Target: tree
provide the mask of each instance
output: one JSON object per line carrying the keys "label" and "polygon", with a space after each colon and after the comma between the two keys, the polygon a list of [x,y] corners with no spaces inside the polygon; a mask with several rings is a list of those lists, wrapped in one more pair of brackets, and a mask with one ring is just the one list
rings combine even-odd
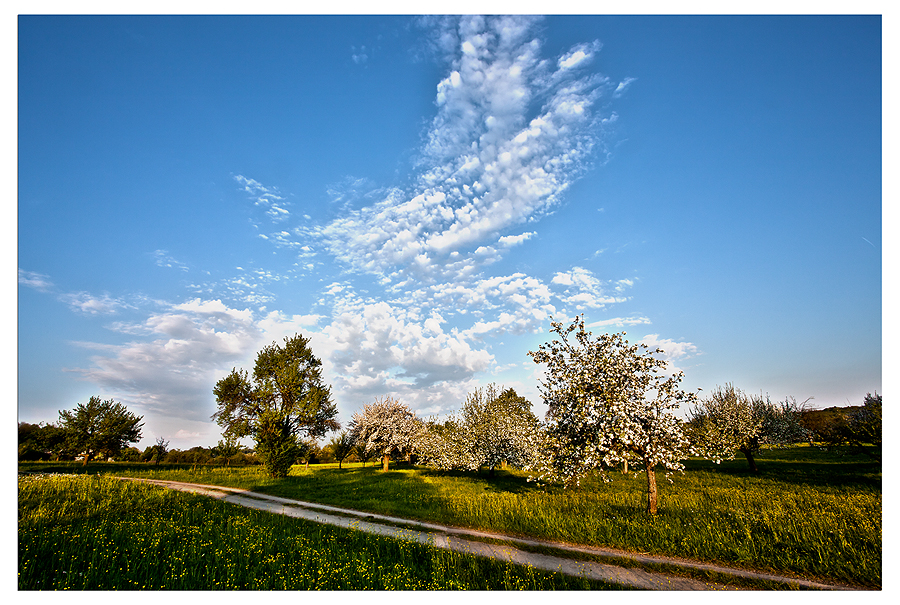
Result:
{"label": "tree", "polygon": [[803,404],[799,404],[791,397],[777,404],[759,395],[749,396],[731,384],[727,384],[724,388],[718,387],[707,397],[701,400],[690,410],[688,427],[695,450],[702,455],[718,462],[724,458],[733,459],[735,451],[740,451],[746,458],[751,472],[758,473],[755,457],[762,444],[787,445],[806,439],[809,433],[800,423]]}
{"label": "tree", "polygon": [[339,463],[339,469],[341,469],[343,460],[349,456],[353,450],[355,444],[352,435],[347,431],[342,431],[338,436],[331,439],[330,444],[333,456]]}
{"label": "tree", "polygon": [[18,454],[19,460],[48,460],[54,457],[59,460],[60,456],[67,453],[66,434],[64,430],[55,424],[47,424],[43,423],[35,424],[20,422],[18,426]]}
{"label": "tree", "polygon": [[509,463],[521,468],[529,468],[537,460],[542,440],[540,423],[531,411],[531,403],[517,395],[514,389],[503,389],[491,384],[486,387],[477,389],[468,394],[459,417],[452,417],[441,423],[434,421],[427,423],[420,439],[418,448],[426,459],[428,465],[440,468],[462,468],[476,471],[482,466],[488,466],[490,476],[498,466],[502,467]]}
{"label": "tree", "polygon": [[373,404],[365,404],[363,410],[353,415],[351,426],[351,433],[355,441],[365,443],[366,449],[382,457],[384,471],[388,471],[390,456],[407,456],[411,454],[420,428],[420,424],[412,411],[405,405],[388,396],[381,399],[376,398]]}
{"label": "tree", "polygon": [[[364,467],[368,460],[372,458],[373,453],[368,447],[368,443],[360,441],[355,441],[353,450],[357,458],[362,462]],[[351,431],[351,438],[353,434]]]}
{"label": "tree", "polygon": [[158,467],[163,458],[167,455],[168,449],[169,441],[160,436],[158,437],[154,446],[155,456],[155,466]]}
{"label": "tree", "polygon": [[330,388],[323,381],[320,360],[314,356],[309,346],[309,339],[298,334],[291,338],[285,338],[284,347],[273,343],[258,353],[253,372],[253,382],[249,380],[246,371],[233,370],[229,375],[217,382],[214,391],[219,409],[212,417],[224,430],[224,437],[236,439],[250,435],[256,441],[256,450],[271,477],[284,477],[301,452],[298,440],[301,436],[316,438],[341,427],[335,419],[337,409],[331,398]]}
{"label": "tree", "polygon": [[77,404],[76,408],[70,411],[59,411],[60,426],[64,429],[68,446],[74,451],[84,455],[84,465],[88,463],[89,459],[100,452],[108,457],[115,457],[128,443],[137,442],[141,439],[142,417],[129,412],[123,404],[111,400],[102,400],[98,397],[92,396],[86,404]]}
{"label": "tree", "polygon": [[226,465],[230,465],[231,458],[237,455],[241,450],[240,445],[236,438],[231,437],[227,437],[224,439],[218,441],[217,445],[213,448],[212,455],[218,458],[224,458]]}
{"label": "tree", "polygon": [[863,407],[855,411],[851,416],[848,424],[847,439],[851,446],[880,462],[881,458],[882,438],[882,396],[876,392],[874,396],[870,393],[865,396]]}
{"label": "tree", "polygon": [[882,436],[882,396],[876,392],[874,396],[870,393],[865,396],[863,406],[855,406],[844,408],[829,408],[833,412],[827,427],[818,429],[819,435],[831,450],[840,451],[847,449],[854,453],[861,453],[881,462]]}
{"label": "tree", "polygon": [[684,469],[681,461],[689,455],[690,449],[680,421],[670,412],[683,403],[693,402],[695,395],[681,391],[682,372],[666,376],[661,373],[668,364],[653,355],[662,353],[661,349],[650,350],[644,345],[629,345],[624,333],[602,334],[595,338],[585,329],[583,317],[578,317],[568,328],[554,320],[551,329],[559,338],[529,353],[536,363],[546,364],[546,377],[541,386],[542,397],[548,406],[547,419],[548,456],[541,463],[539,479],[563,480],[566,484],[578,483],[583,476],[595,469],[608,481],[606,470],[630,460],[643,466],[647,481],[647,512],[654,515],[657,511],[656,467],[663,466],[669,479],[672,472]]}

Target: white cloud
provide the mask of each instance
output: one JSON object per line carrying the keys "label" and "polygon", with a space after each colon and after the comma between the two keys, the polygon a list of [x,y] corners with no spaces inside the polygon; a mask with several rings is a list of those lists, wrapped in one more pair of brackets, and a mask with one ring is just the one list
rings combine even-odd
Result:
{"label": "white cloud", "polygon": [[532,237],[537,233],[534,232],[526,232],[519,235],[511,236],[504,236],[500,237],[499,242],[502,246],[511,247],[520,244],[526,241]]}
{"label": "white cloud", "polygon": [[187,272],[189,269],[185,264],[173,258],[167,250],[156,250],[154,254],[157,266],[168,268],[177,268]]}
{"label": "white cloud", "polygon": [[52,289],[53,285],[48,276],[38,273],[24,270],[20,268],[18,270],[18,283],[25,286],[41,291],[46,292]]}
{"label": "white cloud", "polygon": [[[513,226],[537,218],[550,209],[586,165],[599,137],[594,107],[602,92],[610,88],[607,80],[591,74],[575,75],[569,68],[553,71],[541,56],[541,42],[533,36],[534,18],[512,16],[491,18],[430,19],[442,27],[435,35],[441,41],[457,41],[451,46],[440,45],[444,50],[457,49],[449,59],[447,75],[438,85],[436,96],[437,113],[426,135],[427,142],[419,158],[417,185],[409,192],[394,189],[383,193],[381,201],[346,213],[325,226],[309,228],[302,234],[321,239],[326,249],[355,271],[376,274],[396,283],[410,279],[433,281],[456,278],[458,273],[469,274],[499,258],[500,251],[485,245]],[[564,56],[566,67],[585,61],[600,46],[583,44]],[[523,240],[524,235],[502,237],[504,248]]]}
{"label": "white cloud", "polygon": [[615,318],[593,322],[586,325],[587,328],[594,328],[599,327],[603,328],[610,327],[623,327],[635,325],[648,324],[652,323],[650,319],[646,317],[629,317],[627,318]]}
{"label": "white cloud", "polygon": [[652,349],[660,348],[663,352],[663,357],[669,360],[684,359],[695,355],[699,353],[698,347],[692,343],[688,342],[677,342],[671,339],[659,338],[659,334],[650,334],[638,341]]}
{"label": "white cloud", "polygon": [[263,209],[269,219],[276,222],[284,220],[288,218],[290,213],[285,207],[287,203],[276,187],[268,187],[253,179],[248,178],[241,175],[237,175],[233,177],[236,182],[241,185],[240,190],[248,194],[254,201],[254,205]]}
{"label": "white cloud", "polygon": [[[569,271],[556,273],[550,283],[565,287],[565,293],[558,295],[560,299],[569,304],[574,305],[577,310],[581,311],[589,308],[596,309],[603,308],[609,304],[623,302],[628,299],[621,296],[612,296],[605,294],[603,283],[588,270],[580,267],[575,267]],[[626,285],[630,285],[629,280],[619,280],[615,288],[619,294]]]}
{"label": "white cloud", "polygon": [[70,293],[64,294],[59,298],[68,304],[73,308],[83,313],[92,315],[107,314],[115,314],[120,308],[125,308],[129,306],[121,300],[112,298],[107,294],[98,297],[85,292]]}

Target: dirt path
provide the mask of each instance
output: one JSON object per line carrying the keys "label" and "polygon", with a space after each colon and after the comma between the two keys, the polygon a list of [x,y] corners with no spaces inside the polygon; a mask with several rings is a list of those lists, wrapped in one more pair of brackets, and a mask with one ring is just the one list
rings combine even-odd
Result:
{"label": "dirt path", "polygon": [[[251,508],[392,537],[415,541],[459,552],[473,554],[579,577],[586,577],[646,590],[735,590],[735,587],[640,569],[537,553],[517,548],[514,544],[628,559],[639,564],[667,564],[686,569],[713,571],[735,577],[784,583],[786,587],[832,590],[853,590],[848,586],[826,584],[668,557],[643,555],[611,549],[574,545],[534,539],[526,539],[497,533],[459,528],[272,496],[243,489],[161,480],[121,478],[154,484],[178,490],[204,495]],[[466,539],[466,537],[500,540],[505,544],[495,544]]]}

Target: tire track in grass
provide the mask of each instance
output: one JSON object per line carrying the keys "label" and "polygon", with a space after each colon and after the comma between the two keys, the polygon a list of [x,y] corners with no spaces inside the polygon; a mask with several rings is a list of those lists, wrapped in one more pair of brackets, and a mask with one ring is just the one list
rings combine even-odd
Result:
{"label": "tire track in grass", "polygon": [[[853,590],[849,586],[830,584],[661,556],[640,555],[623,551],[523,538],[492,532],[459,528],[268,495],[244,489],[173,481],[119,477],[124,480],[138,481],[215,498],[246,507],[395,538],[414,541],[453,551],[481,556],[573,576],[605,581],[645,590],[736,590],[732,586],[635,568],[538,553],[517,548],[513,544],[626,559],[641,564],[664,564],[688,569],[713,572],[746,579],[783,583],[787,587],[826,590]],[[460,535],[505,542],[499,544],[466,539]]]}

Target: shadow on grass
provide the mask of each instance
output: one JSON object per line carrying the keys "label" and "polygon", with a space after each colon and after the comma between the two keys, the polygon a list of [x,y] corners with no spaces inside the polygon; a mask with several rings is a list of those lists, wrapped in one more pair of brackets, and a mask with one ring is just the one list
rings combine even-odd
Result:
{"label": "shadow on grass", "polygon": [[841,455],[821,450],[817,447],[801,447],[763,449],[756,458],[759,473],[752,473],[744,456],[739,452],[734,460],[724,460],[718,465],[708,460],[692,459],[685,462],[685,474],[699,471],[722,477],[737,478],[748,480],[771,481],[795,485],[799,487],[862,489],[880,491],[882,487],[882,467],[880,463],[862,455]]}

